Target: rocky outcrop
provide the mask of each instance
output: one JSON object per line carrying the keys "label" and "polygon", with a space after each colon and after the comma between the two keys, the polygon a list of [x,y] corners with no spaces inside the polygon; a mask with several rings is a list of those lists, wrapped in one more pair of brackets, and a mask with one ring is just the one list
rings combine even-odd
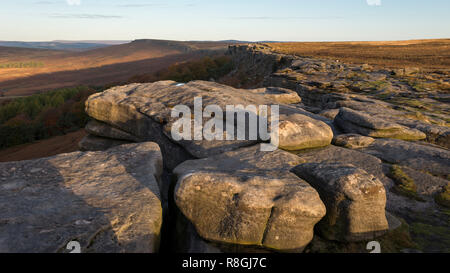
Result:
{"label": "rocky outcrop", "polygon": [[[232,127],[232,132],[237,132],[237,123],[227,123],[226,119],[229,112],[237,113],[243,110],[235,110],[227,111],[227,106],[253,106],[257,108],[262,105],[279,105],[284,111],[280,117],[280,146],[289,149],[298,149],[319,147],[329,145],[333,136],[330,127],[322,121],[306,116],[304,110],[288,106],[301,102],[300,97],[293,91],[281,88],[265,88],[246,90],[234,88],[212,82],[196,81],[185,84],[181,84],[171,81],[164,81],[155,83],[143,84],[134,84],[112,88],[102,93],[91,96],[86,103],[86,112],[92,117],[97,120],[87,126],[87,130],[92,134],[101,137],[131,141],[140,141],[144,140],[153,141],[159,144],[162,150],[167,168],[172,169],[181,162],[191,158],[204,158],[261,142],[261,138],[251,139],[248,132],[249,126],[245,128],[245,138],[241,140],[208,140],[203,138],[195,140],[176,139],[172,136],[171,129],[178,119],[171,116],[172,108],[178,105],[184,105],[190,109],[192,115],[195,111],[194,106],[194,99],[201,96],[203,104],[199,110],[203,110],[206,105],[217,105],[225,112],[222,117],[214,117],[225,123],[223,134]],[[251,111],[246,113],[257,118],[259,114]],[[208,118],[202,118],[202,122],[207,122]],[[108,145],[98,143],[99,147]],[[269,118],[266,125],[270,128]],[[94,143],[83,147],[91,146],[95,147]],[[85,140],[85,144],[93,142]]]}
{"label": "rocky outcrop", "polygon": [[391,138],[407,140],[416,140],[425,139],[426,135],[420,131],[403,126],[371,116],[367,114],[343,107],[340,110],[334,121],[339,127],[347,133],[356,133],[370,137],[381,138]]}
{"label": "rocky outcrop", "polygon": [[52,157],[26,161],[4,163],[0,163],[0,252],[24,252],[28,253],[51,252],[70,252],[66,247],[69,242],[76,241],[81,244],[81,252],[156,252],[159,248],[162,213],[158,183],[162,170],[162,159],[159,147],[155,143],[126,144],[103,152],[78,152],[59,155]]}
{"label": "rocky outcrop", "polygon": [[326,238],[331,240],[350,241],[359,241],[370,240],[384,234],[388,229],[388,225],[385,214],[386,200],[386,193],[383,185],[377,178],[354,166],[348,164],[330,163],[326,164],[316,163],[300,164],[292,170],[295,174],[304,179],[318,191],[327,208],[327,213],[324,219],[322,219],[318,226],[322,235]]}
{"label": "rocky outcrop", "polygon": [[174,172],[178,179],[175,191],[175,200],[178,207],[185,216],[192,222],[200,236],[208,240],[216,242],[240,245],[253,245],[281,251],[300,251],[313,239],[313,227],[325,214],[325,208],[316,191],[304,181],[289,172],[290,168],[300,163],[299,158],[294,155],[279,150],[272,152],[261,152],[259,145],[204,159],[188,161],[177,167]]}
{"label": "rocky outcrop", "polygon": [[[345,107],[365,113],[377,118],[423,132],[426,136],[426,141],[448,148],[450,144],[450,130],[448,126],[449,116],[447,99],[448,77],[446,73],[433,73],[420,71],[416,68],[406,68],[394,70],[382,69],[364,65],[347,64],[336,60],[313,58],[281,54],[273,51],[269,45],[262,44],[238,45],[239,51],[234,47],[230,47],[229,54],[239,62],[238,68],[248,74],[258,70],[259,80],[264,81],[263,86],[277,86],[294,90],[299,94],[306,109],[318,109],[318,113],[322,111],[328,117],[333,119],[337,109]],[[265,70],[260,68],[253,62],[254,56],[265,60]],[[412,138],[417,139],[419,134]]]}
{"label": "rocky outcrop", "polygon": [[272,53],[271,50],[263,45],[259,44],[253,44],[251,45],[238,45],[230,46],[227,54],[231,56],[236,69],[230,73],[231,76],[242,75],[249,81],[254,82],[261,85],[267,79],[265,78],[278,69],[289,66],[294,57],[283,54]]}

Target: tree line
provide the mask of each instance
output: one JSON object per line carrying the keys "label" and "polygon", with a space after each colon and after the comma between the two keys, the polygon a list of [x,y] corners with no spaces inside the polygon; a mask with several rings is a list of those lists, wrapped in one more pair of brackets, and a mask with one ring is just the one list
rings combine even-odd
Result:
{"label": "tree line", "polygon": [[84,103],[88,96],[102,90],[98,88],[79,86],[81,87],[65,88],[59,89],[40,94],[36,94],[28,97],[18,98],[3,102],[0,106],[0,148],[4,148],[26,143],[74,131],[84,127],[89,119],[84,110]]}
{"label": "tree line", "polygon": [[[85,127],[90,118],[85,112],[85,102],[88,97],[93,94],[104,90],[108,87],[95,87],[78,86],[80,87],[63,88],[27,97],[0,101],[0,149],[31,142],[75,131]],[[125,83],[136,82],[153,82],[163,80],[173,80],[179,82],[188,82],[194,80],[203,80],[218,79],[229,73],[233,67],[231,58],[224,56],[210,56],[197,60],[175,64],[152,74],[135,76]]]}

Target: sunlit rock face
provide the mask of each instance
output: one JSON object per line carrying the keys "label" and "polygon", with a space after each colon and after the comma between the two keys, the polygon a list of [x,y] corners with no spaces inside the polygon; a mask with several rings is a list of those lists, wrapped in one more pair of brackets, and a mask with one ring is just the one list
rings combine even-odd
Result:
{"label": "sunlit rock face", "polygon": [[[307,115],[303,109],[296,107],[302,101],[297,93],[291,90],[280,88],[238,89],[212,82],[202,81],[193,81],[186,84],[182,84],[171,81],[161,81],[147,84],[134,84],[115,87],[98,94],[93,95],[86,101],[86,112],[97,121],[88,124],[87,131],[91,134],[99,137],[124,141],[141,141],[146,140],[153,141],[159,144],[162,150],[167,169],[172,169],[185,160],[192,158],[205,158],[258,143],[269,140],[271,135],[266,139],[261,138],[259,133],[256,138],[252,138],[250,125],[267,126],[269,133],[271,128],[271,107],[275,105],[280,108],[279,147],[294,150],[330,145],[333,134],[329,126],[321,120]],[[193,129],[196,125],[192,120],[192,139],[178,139],[173,136],[172,128],[180,118],[172,116],[173,109],[180,105],[188,108],[194,119],[196,111],[195,100],[201,97],[200,111],[204,111],[208,106],[218,106],[224,115],[213,117],[223,123],[223,134],[233,134],[232,138],[224,140],[216,139],[194,138]],[[239,127],[237,113],[242,110],[230,110],[229,106],[245,108],[247,117],[243,128]],[[260,107],[268,106],[268,111],[261,122],[262,112]],[[200,120],[205,124],[211,119],[201,115]],[[237,131],[242,131],[245,138],[237,139]],[[235,120],[229,120],[229,113],[236,114]],[[247,110],[252,107],[257,110],[248,114]],[[257,133],[260,127],[256,127]]]}
{"label": "sunlit rock face", "polygon": [[261,152],[259,145],[203,159],[186,161],[173,171],[177,178],[177,183],[174,194],[176,205],[185,216],[194,226],[201,237],[217,243],[228,244],[257,246],[278,251],[302,251],[312,239],[314,226],[325,214],[325,207],[316,191],[307,183],[288,171],[302,161],[298,157],[285,151],[277,150],[273,152]]}

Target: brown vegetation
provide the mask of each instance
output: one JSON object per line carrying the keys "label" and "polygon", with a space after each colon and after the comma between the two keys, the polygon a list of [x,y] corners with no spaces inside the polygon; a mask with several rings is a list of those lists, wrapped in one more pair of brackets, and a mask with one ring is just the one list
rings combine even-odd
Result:
{"label": "brown vegetation", "polygon": [[0,68],[0,90],[6,90],[4,95],[11,96],[30,95],[38,91],[82,85],[91,85],[100,86],[124,81],[140,72],[153,73],[170,65],[177,62],[192,60],[204,56],[210,52],[224,51],[228,44],[212,42],[184,42],[153,40],[139,40],[126,44],[117,45],[80,52],[21,48],[0,47],[0,64],[19,63],[40,63],[43,67],[11,68]]}
{"label": "brown vegetation", "polygon": [[402,41],[380,42],[307,42],[285,43],[272,43],[268,44],[274,51],[287,54],[292,54],[302,56],[337,59],[344,62],[360,64],[368,63],[372,65],[390,68],[403,68],[409,66],[419,67],[425,69],[450,69],[450,39],[436,39],[434,40],[420,40]]}
{"label": "brown vegetation", "polygon": [[39,141],[33,143],[29,143],[1,150],[0,155],[0,162],[4,162],[26,160],[39,158],[51,156],[63,153],[68,153],[73,152],[78,150],[78,144],[81,140],[87,133],[82,129],[75,132],[70,133],[65,135],[57,136],[47,139]]}

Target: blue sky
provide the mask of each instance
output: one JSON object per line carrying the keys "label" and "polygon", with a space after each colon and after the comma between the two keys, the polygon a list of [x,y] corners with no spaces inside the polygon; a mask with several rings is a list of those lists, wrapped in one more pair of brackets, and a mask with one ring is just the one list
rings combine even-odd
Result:
{"label": "blue sky", "polygon": [[59,40],[129,40],[145,38],[184,40],[217,40],[232,39],[247,40],[314,41],[383,40],[399,40],[425,38],[450,38],[450,1],[446,0],[275,0],[254,0],[168,0],[164,1],[126,0],[0,0],[0,40],[40,41]]}

